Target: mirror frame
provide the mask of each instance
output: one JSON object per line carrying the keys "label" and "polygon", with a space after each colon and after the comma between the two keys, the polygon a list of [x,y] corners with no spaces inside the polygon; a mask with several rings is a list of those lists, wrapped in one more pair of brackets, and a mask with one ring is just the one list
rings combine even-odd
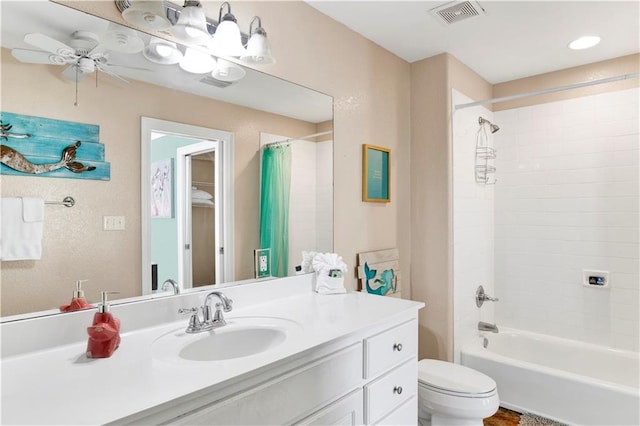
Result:
{"label": "mirror frame", "polygon": [[[234,137],[233,133],[209,128],[146,117],[141,117],[141,229],[142,295],[152,294],[151,269],[151,216],[149,206],[150,194],[151,146],[152,140],[151,136],[153,131],[185,137],[206,140],[215,140],[219,142],[219,153],[222,172],[215,175],[221,179],[220,185],[225,188],[219,203],[216,207],[221,213],[223,220],[221,228],[220,246],[224,248],[225,254],[222,258],[222,267],[225,272],[225,282],[233,282],[235,277],[234,244],[234,173],[233,163]],[[183,290],[184,276],[184,259],[183,252],[178,246],[178,273],[179,277],[175,277],[181,290]],[[184,195],[184,188],[177,187],[174,202]],[[178,230],[178,245],[184,244],[184,231]],[[176,215],[179,226],[183,215],[176,203]]]}

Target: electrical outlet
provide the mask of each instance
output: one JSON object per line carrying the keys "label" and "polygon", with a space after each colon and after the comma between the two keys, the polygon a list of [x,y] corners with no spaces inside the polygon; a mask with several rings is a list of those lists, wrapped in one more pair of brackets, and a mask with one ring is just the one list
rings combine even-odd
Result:
{"label": "electrical outlet", "polygon": [[261,256],[259,256],[259,271],[262,272],[266,272],[268,269],[267,260],[267,256],[263,255]]}
{"label": "electrical outlet", "polygon": [[108,231],[116,231],[125,230],[125,216],[103,216],[103,230]]}

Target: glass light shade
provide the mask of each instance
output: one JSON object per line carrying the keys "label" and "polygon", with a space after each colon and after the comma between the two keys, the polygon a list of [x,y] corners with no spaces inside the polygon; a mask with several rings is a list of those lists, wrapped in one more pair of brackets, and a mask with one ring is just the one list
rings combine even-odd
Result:
{"label": "glass light shade", "polygon": [[218,80],[229,82],[234,82],[242,79],[246,75],[246,71],[240,66],[232,62],[228,61],[224,59],[218,59],[216,67],[211,73],[212,77]]}
{"label": "glass light shade", "polygon": [[142,52],[144,57],[150,61],[156,63],[166,65],[176,64],[184,57],[175,43],[157,38],[152,38],[149,43],[149,44]]}
{"label": "glass light shade", "polygon": [[128,22],[136,26],[147,29],[156,30],[165,30],[171,27],[171,22],[167,19],[162,0],[143,1],[137,0],[139,1],[132,1],[131,6],[122,12],[123,18]]}
{"label": "glass light shade", "polygon": [[210,38],[206,25],[206,17],[202,7],[200,6],[185,6],[181,12],[177,22],[172,28],[172,34],[180,41],[187,43],[194,43],[200,45],[207,44]]}
{"label": "glass light shade", "polygon": [[102,42],[108,49],[123,53],[130,54],[137,53],[143,50],[144,46],[144,43],[134,30],[114,23],[109,23],[107,31],[103,37]]}
{"label": "glass light shade", "polygon": [[191,48],[186,48],[184,56],[179,63],[180,68],[190,73],[199,74],[210,73],[216,66],[216,61],[210,54]]}
{"label": "glass light shade", "polygon": [[242,45],[240,30],[237,24],[230,20],[223,20],[217,27],[209,46],[212,53],[216,56],[239,57],[244,55],[246,51]]}
{"label": "glass light shade", "polygon": [[247,44],[246,53],[240,57],[242,61],[253,64],[271,64],[276,62],[271,53],[270,47],[267,38],[264,34],[256,32],[252,35]]}

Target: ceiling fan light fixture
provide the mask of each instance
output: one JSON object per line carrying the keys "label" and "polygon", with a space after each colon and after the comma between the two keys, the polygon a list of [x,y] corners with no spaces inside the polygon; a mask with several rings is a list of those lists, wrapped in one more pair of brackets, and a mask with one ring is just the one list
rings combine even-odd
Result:
{"label": "ceiling fan light fixture", "polygon": [[133,0],[130,7],[129,7],[122,12],[123,19],[129,23],[139,27],[151,30],[165,30],[171,28],[171,22],[167,19],[166,14],[162,0]]}
{"label": "ceiling fan light fixture", "polygon": [[[272,55],[266,32],[262,27],[260,18],[256,15],[251,22],[249,30],[250,37],[247,43],[245,54],[241,56],[241,60],[250,64],[272,64],[276,62]],[[257,28],[252,31],[252,26],[255,21],[257,21]]]}
{"label": "ceiling fan light fixture", "polygon": [[142,51],[144,47],[144,42],[133,29],[119,25],[115,23],[110,23],[108,27],[107,31],[103,37],[102,42],[109,50],[113,50],[121,53],[132,54]]}
{"label": "ceiling fan light fixture", "polygon": [[207,29],[206,18],[204,11],[199,1],[195,0],[186,0],[177,22],[172,28],[172,34],[181,42],[203,45],[209,43],[210,35]]}
{"label": "ceiling fan light fixture", "polygon": [[187,47],[183,58],[179,62],[180,68],[187,72],[195,74],[204,74],[213,71],[216,66],[216,61],[212,56],[205,52],[192,48]]}
{"label": "ceiling fan light fixture", "polygon": [[224,59],[218,59],[215,69],[211,73],[212,77],[218,80],[226,82],[235,82],[240,80],[244,78],[247,72],[240,66],[234,63]]}
{"label": "ceiling fan light fixture", "polygon": [[[224,1],[219,10],[218,25],[209,46],[210,50],[215,56],[240,57],[244,55],[246,51],[242,44],[240,31],[235,17],[231,12],[230,4]],[[226,4],[228,11],[223,17],[222,10]]]}
{"label": "ceiling fan light fixture", "polygon": [[148,60],[155,63],[166,65],[170,65],[178,63],[183,59],[183,55],[175,43],[169,41],[153,37],[148,44],[142,51],[144,57]]}

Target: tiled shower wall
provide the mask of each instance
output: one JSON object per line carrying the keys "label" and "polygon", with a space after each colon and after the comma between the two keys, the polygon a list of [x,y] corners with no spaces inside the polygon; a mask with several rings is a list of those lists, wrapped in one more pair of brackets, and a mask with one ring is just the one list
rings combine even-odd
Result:
{"label": "tiled shower wall", "polygon": [[[453,218],[454,260],[453,264],[454,288],[454,360],[459,363],[460,349],[471,340],[478,336],[477,325],[479,321],[493,322],[493,303],[486,303],[479,309],[475,303],[475,293],[478,285],[482,285],[488,294],[494,295],[494,196],[495,186],[475,183],[475,152],[476,140],[479,127],[478,120],[479,115],[493,122],[493,113],[485,108],[479,106],[455,111],[453,119]],[[453,104],[462,104],[474,101],[453,89],[452,94]],[[493,136],[489,136],[490,144]]]}
{"label": "tiled shower wall", "polygon": [[[622,349],[639,351],[640,278],[639,273],[639,189],[638,146],[639,88],[497,112],[493,116],[501,130],[494,135],[498,156],[496,161],[498,182],[495,188],[495,294],[500,300],[495,309],[496,322],[501,325]],[[610,288],[597,288],[583,286],[583,270],[610,271]]]}
{"label": "tiled shower wall", "polygon": [[291,143],[292,151],[292,162],[291,185],[289,219],[289,276],[295,275],[295,266],[302,263],[302,251],[314,251],[329,252],[333,251],[332,229],[332,145],[332,141],[314,142],[302,140],[297,140]]}

